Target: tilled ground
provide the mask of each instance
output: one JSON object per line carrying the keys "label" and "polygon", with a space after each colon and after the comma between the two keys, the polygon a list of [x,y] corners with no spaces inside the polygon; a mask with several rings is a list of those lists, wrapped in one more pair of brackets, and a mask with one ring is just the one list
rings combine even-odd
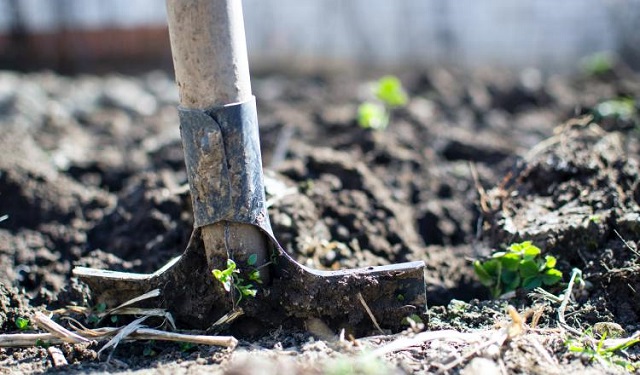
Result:
{"label": "tilled ground", "polygon": [[[337,269],[425,260],[430,319],[425,328],[442,338],[430,338],[414,331],[349,340],[331,340],[321,328],[268,328],[253,336],[239,336],[242,344],[234,351],[156,342],[121,343],[112,354],[96,355],[102,344],[60,346],[70,365],[56,370],[65,372],[120,371],[182,373],[408,373],[444,371],[449,363],[452,372],[485,373],[492,371],[556,373],[571,371],[618,372],[624,368],[584,353],[571,353],[566,342],[573,336],[558,326],[558,303],[519,292],[509,300],[493,301],[474,276],[470,261],[516,241],[530,240],[557,259],[565,283],[549,291],[561,295],[573,268],[582,269],[586,285],[566,307],[566,323],[583,333],[596,323],[615,322],[629,334],[640,330],[636,244],[640,230],[637,107],[631,113],[605,116],[601,102],[625,96],[640,99],[640,78],[621,68],[597,77],[542,77],[531,70],[518,76],[493,71],[464,74],[438,69],[399,74],[411,97],[408,107],[395,111],[388,129],[378,132],[361,129],[355,121],[357,108],[374,74],[303,77],[264,76],[252,80],[258,108],[269,211],[275,234],[285,249],[302,264],[321,269]],[[137,77],[105,76],[63,77],[48,73],[26,75],[6,71],[0,74],[0,216],[9,215],[0,225],[0,333],[16,333],[16,318],[71,305],[94,307],[85,287],[70,276],[75,265],[135,272],[153,272],[184,250],[192,229],[192,217],[178,127],[176,87],[167,73],[156,72]],[[0,372],[30,372],[55,371],[49,350],[40,347],[0,349]],[[537,316],[538,322],[500,339],[501,329],[517,326],[518,316]],[[385,344],[412,337],[423,340],[391,352]],[[615,355],[632,363],[638,359],[633,348]],[[506,303],[513,305],[520,315],[506,314]],[[487,340],[495,345],[478,349]]]}

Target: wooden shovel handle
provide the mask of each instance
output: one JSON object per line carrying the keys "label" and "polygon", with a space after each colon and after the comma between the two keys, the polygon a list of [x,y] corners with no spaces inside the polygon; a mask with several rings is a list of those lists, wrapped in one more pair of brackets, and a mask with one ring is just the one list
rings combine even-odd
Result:
{"label": "wooden shovel handle", "polygon": [[[241,0],[167,0],[167,13],[173,61],[177,85],[179,89],[181,106],[192,109],[204,109],[247,101],[252,98]],[[222,222],[202,227],[202,235],[210,267],[213,258],[223,259],[232,254],[237,257],[246,258],[253,254],[257,255],[257,266],[264,264],[268,260],[267,242],[263,233],[257,228],[251,225],[226,222]],[[261,270],[262,281],[267,281],[269,277],[266,270]]]}
{"label": "wooden shovel handle", "polygon": [[167,0],[167,12],[172,53],[176,79],[180,94],[180,104],[186,108],[203,109],[250,100],[252,95],[250,80],[241,0]]}

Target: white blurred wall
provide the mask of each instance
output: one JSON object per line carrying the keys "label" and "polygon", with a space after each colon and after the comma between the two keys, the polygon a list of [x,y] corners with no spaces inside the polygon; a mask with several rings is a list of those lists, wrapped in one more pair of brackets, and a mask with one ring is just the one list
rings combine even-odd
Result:
{"label": "white blurred wall", "polygon": [[[252,66],[302,66],[312,69],[319,67],[357,63],[378,66],[449,64],[465,67],[489,65],[510,68],[538,67],[544,70],[565,71],[575,70],[580,58],[601,51],[640,50],[640,0],[243,0],[248,45]],[[131,27],[138,25],[165,25],[164,0],[14,0],[20,7],[21,14],[29,30],[50,30],[65,25],[72,28]],[[8,10],[11,0],[0,2],[0,30],[8,30],[13,18]]]}

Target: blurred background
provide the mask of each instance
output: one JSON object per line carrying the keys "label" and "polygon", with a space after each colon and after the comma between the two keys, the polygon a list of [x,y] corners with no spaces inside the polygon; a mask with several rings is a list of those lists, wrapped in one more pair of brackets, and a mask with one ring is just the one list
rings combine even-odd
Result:
{"label": "blurred background", "polygon": [[[618,57],[628,65],[637,69],[640,65],[640,0],[482,0],[320,0],[310,1],[288,0],[244,0],[246,32],[252,71],[310,71],[368,66],[382,68],[418,68],[437,65],[455,66],[465,69],[489,66],[518,70],[534,67],[545,72],[563,73],[577,71],[584,58],[598,52],[605,52]],[[49,69],[68,74],[84,72],[116,72],[129,73],[159,69],[172,70],[164,0],[0,0],[0,68],[25,71]]]}

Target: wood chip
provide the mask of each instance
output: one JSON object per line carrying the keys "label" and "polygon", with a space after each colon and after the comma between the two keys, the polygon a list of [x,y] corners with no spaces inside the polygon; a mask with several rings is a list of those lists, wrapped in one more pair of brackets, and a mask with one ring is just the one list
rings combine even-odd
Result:
{"label": "wood chip", "polygon": [[61,367],[69,365],[62,351],[59,348],[54,346],[50,346],[47,350],[50,355],[51,356],[54,367]]}

